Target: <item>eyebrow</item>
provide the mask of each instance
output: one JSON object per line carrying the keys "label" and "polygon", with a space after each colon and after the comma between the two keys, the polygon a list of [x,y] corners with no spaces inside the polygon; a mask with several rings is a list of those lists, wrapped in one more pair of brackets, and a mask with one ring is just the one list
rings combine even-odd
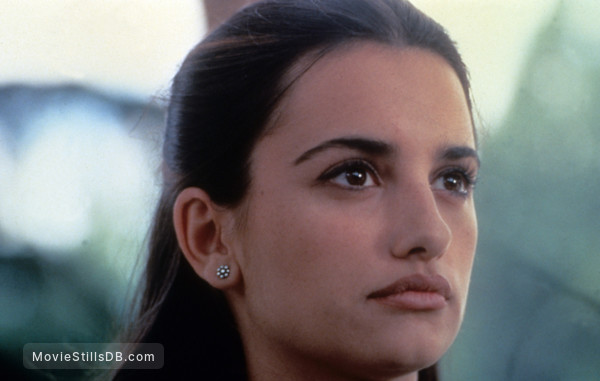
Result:
{"label": "eyebrow", "polygon": [[394,147],[387,143],[381,141],[364,138],[352,137],[347,137],[345,138],[337,138],[326,141],[310,149],[302,154],[294,161],[294,165],[297,165],[309,159],[316,154],[325,150],[332,148],[347,148],[360,151],[371,155],[384,156],[388,156],[394,153]]}
{"label": "eyebrow", "polygon": [[448,147],[441,150],[438,155],[438,160],[442,161],[447,160],[453,161],[460,160],[466,158],[474,158],[479,168],[481,164],[479,156],[476,150],[470,147],[466,146],[451,146],[453,147]]}

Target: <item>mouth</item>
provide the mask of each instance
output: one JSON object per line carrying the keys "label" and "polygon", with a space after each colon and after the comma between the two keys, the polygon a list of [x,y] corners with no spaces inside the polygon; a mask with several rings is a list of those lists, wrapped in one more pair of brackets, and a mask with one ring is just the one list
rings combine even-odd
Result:
{"label": "mouth", "polygon": [[370,294],[368,298],[384,305],[403,310],[412,310],[416,311],[437,310],[442,309],[446,306],[451,294],[451,288],[449,283],[445,278],[440,275],[427,275],[418,273],[404,277],[385,287]]}

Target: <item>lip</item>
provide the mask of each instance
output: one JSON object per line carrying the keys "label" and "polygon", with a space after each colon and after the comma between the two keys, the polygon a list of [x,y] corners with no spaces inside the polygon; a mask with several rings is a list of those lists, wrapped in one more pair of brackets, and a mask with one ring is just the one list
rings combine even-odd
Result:
{"label": "lip", "polygon": [[443,309],[451,295],[451,288],[449,282],[442,276],[437,274],[433,275],[428,275],[417,273],[402,278],[385,287],[370,294],[368,298],[385,305],[404,310],[436,310]]}

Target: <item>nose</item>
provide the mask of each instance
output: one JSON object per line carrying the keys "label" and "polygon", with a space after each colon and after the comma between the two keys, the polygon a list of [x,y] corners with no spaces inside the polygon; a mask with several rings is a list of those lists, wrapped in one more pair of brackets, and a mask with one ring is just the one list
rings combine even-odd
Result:
{"label": "nose", "polygon": [[396,197],[395,207],[390,208],[392,214],[393,229],[391,252],[394,257],[403,258],[416,257],[427,261],[443,255],[448,249],[452,239],[452,231],[440,212],[436,197],[428,183],[419,185],[415,184],[408,188],[402,189]]}

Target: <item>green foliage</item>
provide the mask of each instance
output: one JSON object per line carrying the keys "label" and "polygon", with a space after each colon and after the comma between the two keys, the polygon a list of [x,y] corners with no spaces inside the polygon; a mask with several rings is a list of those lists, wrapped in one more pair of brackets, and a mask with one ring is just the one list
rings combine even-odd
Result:
{"label": "green foliage", "polygon": [[510,112],[501,128],[484,143],[482,178],[477,191],[480,239],[472,284],[469,313],[457,346],[447,359],[448,379],[527,380],[590,380],[600,374],[600,236],[600,124],[600,56],[600,32],[595,36],[577,34],[576,26],[569,23],[573,12],[582,12],[570,8],[574,3],[563,3],[556,12],[556,16],[540,35],[531,53]]}

